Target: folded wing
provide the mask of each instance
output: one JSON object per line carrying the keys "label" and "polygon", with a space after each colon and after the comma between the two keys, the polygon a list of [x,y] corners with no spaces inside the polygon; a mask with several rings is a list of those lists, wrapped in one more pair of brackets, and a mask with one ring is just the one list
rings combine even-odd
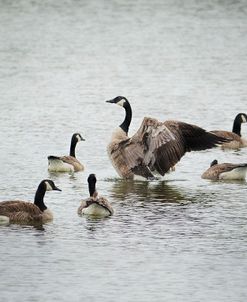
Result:
{"label": "folded wing", "polygon": [[42,213],[40,209],[32,203],[20,201],[5,201],[0,203],[0,215],[6,216],[10,218],[10,221],[21,221],[32,222],[35,217],[36,222],[40,217],[40,221],[42,218]]}

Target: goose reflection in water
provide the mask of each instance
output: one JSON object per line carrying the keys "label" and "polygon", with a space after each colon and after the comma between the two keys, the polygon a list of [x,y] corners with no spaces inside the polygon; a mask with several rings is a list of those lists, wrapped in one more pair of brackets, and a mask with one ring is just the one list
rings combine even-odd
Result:
{"label": "goose reflection in water", "polygon": [[110,190],[111,198],[123,201],[127,199],[130,201],[160,202],[169,203],[188,203],[188,200],[181,190],[181,189],[170,185],[164,181],[151,182],[145,181],[128,181],[118,179],[120,180],[115,180]]}

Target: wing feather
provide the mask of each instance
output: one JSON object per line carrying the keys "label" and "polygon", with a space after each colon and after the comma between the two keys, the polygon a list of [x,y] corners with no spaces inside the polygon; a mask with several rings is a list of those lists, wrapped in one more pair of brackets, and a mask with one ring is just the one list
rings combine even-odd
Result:
{"label": "wing feather", "polygon": [[215,147],[218,143],[219,144],[229,141],[229,139],[222,137],[210,132],[208,132],[204,129],[195,125],[182,122],[172,121],[166,121],[165,123],[169,129],[170,128],[174,133],[174,131],[178,132],[180,136],[182,136],[185,146],[186,152],[203,150]]}
{"label": "wing feather", "polygon": [[135,135],[127,141],[121,150],[128,166],[136,174],[148,177],[153,176],[151,171],[156,170],[162,175],[170,169],[181,157],[184,153],[183,147],[181,153],[181,145],[177,138],[164,123],[162,123],[155,119],[146,117]]}
{"label": "wing feather", "polygon": [[68,155],[69,156],[62,156],[61,155],[60,160],[63,162],[72,166],[76,172],[79,171],[83,170],[84,168],[84,167],[77,158],[76,158],[72,156]]}
{"label": "wing feather", "polygon": [[60,158],[62,161],[71,165],[74,165],[75,163],[79,163],[79,162],[75,157],[71,156],[67,155],[69,156],[61,156]]}
{"label": "wing feather", "polygon": [[42,211],[35,205],[33,203],[21,201],[4,201],[0,203],[0,215],[6,216],[10,218],[10,221],[21,221],[30,222],[35,221],[42,220]]}
{"label": "wing feather", "polygon": [[145,117],[140,127],[135,135],[120,142],[111,147],[111,155],[114,163],[116,161],[121,168],[122,175],[129,175],[125,171],[131,171],[135,174],[143,176],[147,178],[153,176],[152,171],[156,170],[159,174],[163,175],[179,161],[186,152],[202,150],[214,147],[218,144],[228,141],[226,138],[220,137],[201,128],[195,125],[185,123],[176,121],[170,121],[160,122],[153,118]]}
{"label": "wing feather", "polygon": [[102,197],[100,197],[97,199],[97,203],[109,211],[111,215],[115,212],[114,211],[112,207],[106,198]]}
{"label": "wing feather", "polygon": [[213,131],[209,131],[212,133],[218,136],[231,140],[241,141],[241,137],[235,133],[234,132],[219,130],[215,130]]}

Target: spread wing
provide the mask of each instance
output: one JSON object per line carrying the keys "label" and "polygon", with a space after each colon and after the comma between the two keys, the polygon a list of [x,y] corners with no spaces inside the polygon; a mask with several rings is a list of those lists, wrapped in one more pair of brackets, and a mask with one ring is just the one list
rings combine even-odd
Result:
{"label": "spread wing", "polygon": [[[151,170],[156,170],[163,175],[179,160],[184,153],[183,146],[179,141],[177,135],[172,133],[167,127],[166,125],[153,118],[144,118],[142,123],[136,134],[130,138],[120,142],[117,146],[117,156],[121,155],[121,157],[125,165],[135,174],[143,176],[147,178],[153,176]],[[163,146],[166,146],[166,151],[164,154]]]}
{"label": "spread wing", "polygon": [[[183,155],[187,152],[207,149],[213,147],[222,142],[225,142],[226,140],[206,131],[203,129],[197,126],[181,122],[173,121],[167,121],[163,123],[153,118],[144,118],[144,119],[137,133],[131,138],[121,142],[122,145],[121,152],[127,166],[135,173],[143,170],[145,167],[150,169],[148,172],[156,170],[159,174],[163,175],[180,160]],[[147,177],[146,171],[144,171],[145,177]]]}
{"label": "spread wing", "polygon": [[184,139],[186,152],[194,151],[198,151],[212,148],[216,146],[225,142],[228,142],[232,140],[232,138],[227,138],[221,137],[221,136],[211,132],[209,132],[202,128],[195,125],[190,124],[176,121],[167,121],[163,124],[166,124],[169,129],[174,133],[178,133],[178,131],[183,138]]}

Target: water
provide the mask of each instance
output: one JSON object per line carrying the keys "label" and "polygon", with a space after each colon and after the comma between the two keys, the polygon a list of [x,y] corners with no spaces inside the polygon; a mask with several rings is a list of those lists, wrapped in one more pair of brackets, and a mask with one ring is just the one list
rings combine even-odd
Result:
{"label": "water", "polygon": [[[124,113],[120,107],[103,102],[118,95],[125,95],[133,106],[133,120],[130,130],[130,136],[137,130],[144,116],[152,116],[161,120],[174,119],[197,124],[207,129],[222,129],[231,130],[233,119],[238,112],[246,112],[246,84],[247,70],[246,57],[247,5],[245,1],[126,1],[1,1],[0,3],[0,55],[1,159],[0,194],[1,200],[12,199],[32,200],[38,184],[44,177],[53,179],[62,192],[48,192],[45,201],[54,214],[54,221],[41,227],[12,225],[0,227],[1,299],[7,301],[98,301],[245,301],[247,296],[246,283],[247,223],[246,182],[219,183],[202,180],[200,176],[213,159],[231,162],[247,162],[246,150],[224,152],[218,149],[188,154],[179,162],[174,173],[167,175],[163,181],[147,182],[125,182],[118,178],[107,157],[106,146],[114,127],[122,121]],[[87,196],[86,180],[89,173],[96,173],[98,192],[110,200],[116,213],[108,219],[91,219],[77,216],[76,212],[80,199]],[[77,144],[77,156],[86,167],[84,173],[55,175],[47,172],[47,154],[62,155],[68,153],[71,134],[79,131],[86,140]],[[247,137],[247,127],[243,125],[243,135]]]}

